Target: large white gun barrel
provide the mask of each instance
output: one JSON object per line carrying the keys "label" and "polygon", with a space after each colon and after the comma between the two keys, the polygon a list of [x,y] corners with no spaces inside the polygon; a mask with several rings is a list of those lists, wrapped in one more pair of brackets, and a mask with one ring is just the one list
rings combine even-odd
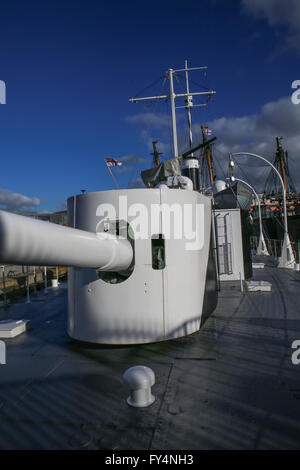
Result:
{"label": "large white gun barrel", "polygon": [[84,268],[94,268],[103,271],[119,271],[126,270],[131,264],[133,257],[133,250],[129,241],[124,238],[114,236],[107,233],[94,233],[67,227],[14,214],[0,210],[0,264],[28,265],[37,266],[68,266]]}

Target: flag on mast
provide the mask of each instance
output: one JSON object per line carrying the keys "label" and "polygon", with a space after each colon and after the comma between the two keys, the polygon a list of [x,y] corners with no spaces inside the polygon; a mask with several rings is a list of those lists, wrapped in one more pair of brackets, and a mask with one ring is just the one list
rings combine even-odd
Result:
{"label": "flag on mast", "polygon": [[107,166],[121,166],[122,164],[123,163],[115,159],[111,158],[104,158],[105,162],[106,162]]}
{"label": "flag on mast", "polygon": [[123,163],[116,160],[117,159],[109,158],[104,158],[104,160],[106,164],[108,170],[114,182],[117,189],[119,189],[119,186],[114,176],[110,167],[113,166],[121,166],[122,164]]}
{"label": "flag on mast", "polygon": [[205,132],[206,136],[208,136],[212,135],[212,130],[211,130],[207,128],[206,127]]}

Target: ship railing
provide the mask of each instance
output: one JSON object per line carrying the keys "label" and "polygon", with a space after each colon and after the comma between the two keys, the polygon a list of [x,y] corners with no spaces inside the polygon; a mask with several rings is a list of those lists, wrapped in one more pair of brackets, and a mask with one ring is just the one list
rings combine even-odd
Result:
{"label": "ship railing", "polygon": [[[275,258],[279,258],[281,255],[283,240],[281,239],[269,239],[265,237],[265,241],[269,254]],[[298,241],[291,241],[291,245],[294,253],[295,258],[297,263],[300,263],[300,240],[296,240]],[[250,237],[250,245],[252,250],[256,250],[258,246],[259,241],[259,237],[255,236],[251,236],[253,237]]]}
{"label": "ship railing", "polygon": [[49,266],[42,267],[38,266],[12,265],[4,265],[0,263],[0,305],[6,305],[16,299],[26,296],[28,300],[30,294],[37,294],[37,292],[42,290],[47,291],[48,286],[58,286],[60,281],[66,279],[67,273],[67,267]]}

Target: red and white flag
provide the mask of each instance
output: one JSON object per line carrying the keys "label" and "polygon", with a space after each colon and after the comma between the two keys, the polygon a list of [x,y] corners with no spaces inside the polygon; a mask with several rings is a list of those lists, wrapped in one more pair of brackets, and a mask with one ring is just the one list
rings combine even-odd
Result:
{"label": "red and white flag", "polygon": [[121,166],[122,164],[123,163],[115,159],[111,158],[104,158],[105,162],[106,162],[107,166]]}
{"label": "red and white flag", "polygon": [[206,136],[212,135],[212,130],[211,130],[207,128],[206,127],[205,132]]}

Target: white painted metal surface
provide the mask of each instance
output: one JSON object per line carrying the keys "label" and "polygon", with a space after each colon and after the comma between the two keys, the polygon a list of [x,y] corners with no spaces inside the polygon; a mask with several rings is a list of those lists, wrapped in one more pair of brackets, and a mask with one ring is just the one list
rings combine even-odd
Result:
{"label": "white painted metal surface", "polygon": [[189,158],[187,159],[185,159],[182,165],[182,168],[185,169],[185,168],[192,169],[198,169],[199,167],[199,162],[198,158],[193,158],[195,159]]}
{"label": "white painted metal surface", "polygon": [[213,184],[213,189],[214,193],[217,193],[226,189],[226,182],[222,180],[215,180]]}
{"label": "white painted metal surface", "polygon": [[130,243],[124,239],[117,239],[109,234],[102,233],[98,234],[75,229],[22,216],[0,210],[0,259],[3,263],[42,266],[51,265],[99,268],[107,271],[112,270],[126,269],[131,263],[133,254]]}
{"label": "white painted metal surface", "polygon": [[265,266],[265,264],[263,263],[252,263],[252,268],[255,269],[263,269]]}
{"label": "white painted metal surface", "polygon": [[270,282],[266,281],[246,281],[246,285],[247,291],[252,292],[262,291],[265,292],[270,292],[272,288],[272,284]]}
{"label": "white painted metal surface", "polygon": [[[163,280],[164,324],[166,338],[174,338],[183,336],[197,331],[200,327],[208,260],[211,228],[211,199],[195,191],[170,190],[161,194],[161,200],[165,207],[176,207],[176,205],[198,207],[197,220],[195,214],[190,215],[200,243],[199,249],[186,250],[187,238],[183,236],[182,239],[171,239],[166,242],[166,269],[162,270]],[[168,218],[168,211],[162,211],[162,230],[165,234]]]}
{"label": "white painted metal surface", "polygon": [[233,280],[240,281],[240,275],[243,281],[245,279],[243,253],[240,209],[217,209],[215,213],[216,234],[218,251],[218,255],[220,271],[220,281]]}
{"label": "white painted metal surface", "polygon": [[282,244],[281,255],[279,259],[278,267],[281,268],[285,268],[294,269],[295,267],[295,258],[288,232],[286,231],[284,234],[283,242]]}
{"label": "white painted metal surface", "polygon": [[[143,343],[158,341],[179,337],[197,331],[200,326],[204,296],[211,227],[211,199],[196,192],[177,189],[159,189],[140,189],[105,191],[76,196],[76,205],[73,198],[68,199],[68,211],[69,219],[78,229],[94,232],[101,224],[103,217],[95,215],[104,204],[110,204],[116,208],[117,218],[126,219],[134,233],[134,268],[130,276],[122,282],[112,284],[100,279],[95,269],[69,269],[69,299],[68,334],[75,339],[97,343],[118,344]],[[194,229],[201,240],[200,249],[190,250],[185,249],[194,243],[184,235],[179,239],[168,233],[167,221],[171,208],[183,209],[185,205],[195,208],[199,204],[197,224],[193,213],[188,214],[192,218]],[[149,214],[154,206],[159,209],[157,222],[148,224],[148,238],[141,238],[136,235],[140,225],[136,222],[140,200]],[[165,238],[165,269],[153,269],[152,262],[151,237],[162,233]],[[132,210],[122,214],[119,205],[122,197],[127,197],[127,206]]]}
{"label": "white painted metal surface", "polygon": [[0,338],[13,338],[19,335],[27,330],[28,320],[15,320],[7,319],[9,320],[4,320],[0,321]]}
{"label": "white painted metal surface", "polygon": [[[180,337],[195,332],[200,328],[202,315],[206,318],[215,307],[216,294],[214,288],[214,262],[208,268],[211,234],[211,198],[195,192],[164,187],[155,189],[140,189],[105,191],[78,195],[68,199],[68,212],[69,222],[74,228],[60,226],[0,211],[0,259],[10,264],[70,266],[68,274],[68,333],[72,338],[88,342],[112,344],[146,343]],[[206,285],[209,293],[204,304]],[[127,240],[127,230],[130,235]]]}

